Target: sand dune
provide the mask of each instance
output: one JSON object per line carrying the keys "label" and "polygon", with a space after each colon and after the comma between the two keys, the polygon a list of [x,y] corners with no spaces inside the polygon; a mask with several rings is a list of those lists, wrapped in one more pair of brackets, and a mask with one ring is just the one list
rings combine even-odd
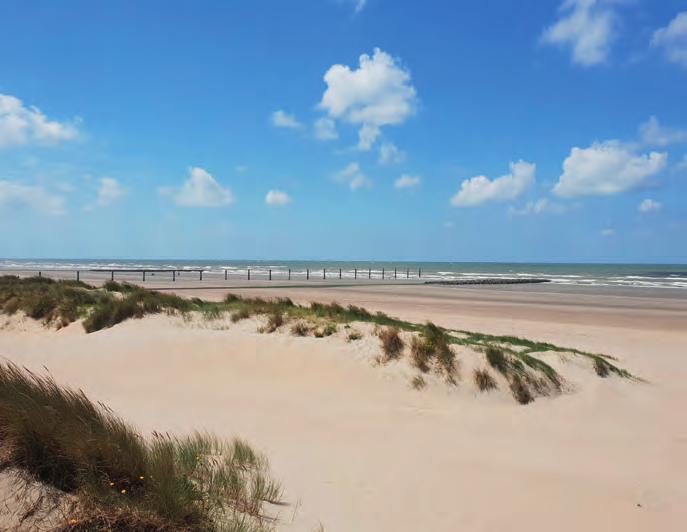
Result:
{"label": "sand dune", "polygon": [[[6,322],[0,333],[0,355],[31,368],[47,367],[58,381],[79,387],[146,431],[207,429],[227,436],[242,435],[270,457],[275,476],[283,482],[291,507],[283,510],[280,530],[313,531],[321,522],[327,531],[582,530],[679,530],[686,517],[687,484],[682,473],[687,470],[687,425],[680,413],[687,404],[686,331],[668,325],[684,318],[685,301],[655,299],[644,303],[664,307],[648,313],[643,327],[626,325],[637,319],[633,304],[598,296],[597,300],[572,294],[579,304],[566,303],[565,298],[524,291],[467,292],[483,302],[478,304],[456,292],[441,291],[442,296],[367,288],[365,292],[285,291],[294,298],[349,301],[416,321],[430,319],[447,326],[525,336],[619,356],[623,366],[651,382],[640,384],[617,378],[602,379],[570,362],[561,362],[575,391],[521,407],[505,394],[479,395],[467,381],[454,389],[434,383],[420,392],[411,389],[403,366],[377,367],[371,362],[379,346],[372,336],[349,344],[338,338],[296,338],[285,334],[259,335],[254,323],[243,322],[225,329],[199,326],[162,315],[129,322],[86,336],[77,322],[56,333],[33,323]],[[564,307],[560,312],[547,310],[537,298],[549,297],[549,307]]]}

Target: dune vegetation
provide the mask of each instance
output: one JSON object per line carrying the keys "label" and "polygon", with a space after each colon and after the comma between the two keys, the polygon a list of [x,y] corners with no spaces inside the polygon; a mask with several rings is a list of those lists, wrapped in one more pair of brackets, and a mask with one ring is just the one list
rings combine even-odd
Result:
{"label": "dune vegetation", "polygon": [[[314,302],[309,305],[298,305],[288,298],[267,299],[229,294],[220,302],[208,302],[198,298],[188,299],[124,283],[108,282],[100,289],[80,282],[6,276],[0,278],[0,311],[9,314],[22,312],[51,326],[62,327],[80,319],[87,333],[111,327],[128,319],[139,318],[149,314],[165,313],[184,316],[195,312],[207,320],[217,320],[227,316],[232,323],[258,316],[265,321],[258,330],[267,334],[282,330],[296,336],[312,336],[322,338],[335,334],[342,324],[346,330],[343,335],[349,342],[362,339],[361,332],[350,327],[355,323],[374,324],[382,352],[380,360],[384,365],[401,359],[406,351],[410,363],[420,375],[433,373],[450,385],[457,385],[460,379],[460,360],[453,348],[463,346],[476,353],[489,366],[506,380],[514,398],[524,405],[536,398],[561,392],[565,379],[540,355],[554,353],[562,356],[583,358],[597,375],[604,378],[611,376],[638,380],[628,371],[616,365],[616,359],[610,356],[512,336],[502,336],[440,327],[430,322],[419,324],[393,318],[382,312],[373,313],[354,305],[344,306],[334,303],[325,304]],[[491,374],[472,375],[479,391],[486,391],[499,387]],[[401,333],[409,335],[404,342]]]}
{"label": "dune vegetation", "polygon": [[[266,532],[273,529],[274,517],[266,512],[266,506],[281,504],[281,488],[269,475],[267,461],[242,440],[224,441],[211,435],[198,433],[183,438],[157,433],[147,440],[103,405],[93,403],[82,392],[60,386],[51,377],[38,375],[11,364],[0,364],[0,448],[2,455],[1,469],[14,471],[24,483],[39,482],[48,489],[53,500],[63,500],[61,515],[51,528],[59,530],[144,530]],[[42,497],[37,504],[46,503]],[[36,512],[27,511],[27,517]]]}

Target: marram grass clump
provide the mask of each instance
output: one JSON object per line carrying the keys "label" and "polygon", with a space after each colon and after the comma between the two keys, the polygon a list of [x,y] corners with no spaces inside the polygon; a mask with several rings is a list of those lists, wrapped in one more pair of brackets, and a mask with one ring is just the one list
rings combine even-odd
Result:
{"label": "marram grass clump", "polygon": [[1,364],[0,369],[0,443],[5,459],[0,467],[21,470],[26,481],[37,481],[76,498],[77,504],[63,530],[107,530],[103,523],[120,523],[121,527],[113,530],[142,530],[266,532],[272,530],[274,522],[267,512],[268,505],[281,503],[281,488],[269,475],[267,461],[242,440],[224,441],[211,435],[198,433],[184,437],[155,433],[149,441],[104,406],[91,402],[82,392],[62,387],[50,377],[38,375],[12,364]]}

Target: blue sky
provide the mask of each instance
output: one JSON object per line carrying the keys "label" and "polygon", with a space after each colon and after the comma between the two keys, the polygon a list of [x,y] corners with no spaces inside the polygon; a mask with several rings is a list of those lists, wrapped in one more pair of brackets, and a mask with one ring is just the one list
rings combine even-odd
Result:
{"label": "blue sky", "polygon": [[0,5],[0,167],[0,257],[55,257],[509,261],[596,261],[687,262],[687,2],[674,0],[457,1],[335,0],[176,2],[6,1]]}

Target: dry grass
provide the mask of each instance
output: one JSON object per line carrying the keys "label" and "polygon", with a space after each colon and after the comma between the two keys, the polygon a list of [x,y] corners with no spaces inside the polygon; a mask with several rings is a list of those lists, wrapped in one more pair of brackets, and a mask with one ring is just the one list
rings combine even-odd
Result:
{"label": "dry grass", "polygon": [[482,392],[487,392],[498,388],[497,382],[489,372],[488,370],[484,369],[475,369],[473,375],[475,383],[478,389]]}
{"label": "dry grass", "polygon": [[284,318],[282,313],[278,310],[269,314],[267,322],[265,326],[260,328],[260,332],[267,333],[272,333],[276,331],[280,327],[284,324]]}
{"label": "dry grass", "polygon": [[510,385],[511,393],[518,403],[523,404],[528,404],[534,400],[534,398],[525,380],[518,374],[512,374],[510,378]]}
{"label": "dry grass", "polygon": [[415,375],[411,381],[411,387],[415,390],[421,390],[425,388],[426,386],[426,382],[423,376],[421,375]]}
{"label": "dry grass", "polygon": [[404,342],[399,335],[399,330],[394,327],[384,327],[377,333],[380,340],[385,362],[396,359],[400,357],[405,346]]}
{"label": "dry grass", "polygon": [[292,325],[290,330],[291,334],[295,336],[299,336],[303,337],[308,335],[310,330],[308,326],[305,322],[301,321],[297,321]]}
{"label": "dry grass", "polygon": [[418,369],[424,373],[428,373],[433,366],[439,374],[443,374],[447,382],[451,384],[455,384],[458,376],[458,368],[455,354],[449,344],[449,338],[446,332],[429,321],[423,329],[421,338],[417,337],[413,337],[411,344],[411,362]]}
{"label": "dry grass", "polygon": [[351,330],[347,335],[347,341],[349,342],[356,341],[362,339],[362,335],[359,331],[355,330]]}
{"label": "dry grass", "polygon": [[251,312],[246,308],[242,308],[231,314],[231,318],[230,318],[232,323],[236,323],[243,320],[247,319],[251,317]]}
{"label": "dry grass", "polygon": [[240,440],[226,442],[204,433],[180,438],[165,434],[155,434],[149,442],[104,406],[92,403],[82,392],[60,387],[49,377],[40,376],[11,364],[0,365],[0,441],[7,455],[2,468],[14,467],[24,472],[28,478],[76,496],[79,501],[79,514],[74,516],[75,522],[65,525],[66,530],[102,530],[107,523],[115,524],[111,530],[147,530],[264,532],[272,529],[272,522],[265,514],[265,503],[279,503],[281,488],[269,478],[266,460]]}

